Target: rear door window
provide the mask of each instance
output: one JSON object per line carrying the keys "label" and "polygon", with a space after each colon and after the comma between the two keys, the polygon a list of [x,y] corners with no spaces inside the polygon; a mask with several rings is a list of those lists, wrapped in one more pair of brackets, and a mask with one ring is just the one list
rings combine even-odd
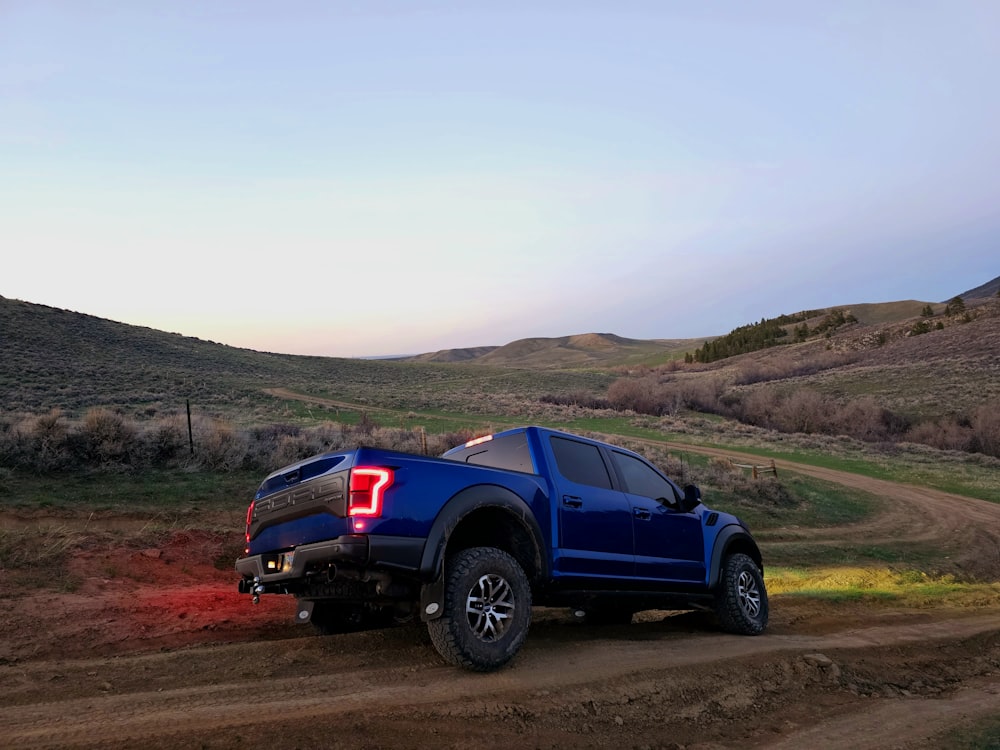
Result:
{"label": "rear door window", "polygon": [[559,473],[571,482],[600,488],[613,489],[609,473],[598,446],[553,436],[550,440]]}

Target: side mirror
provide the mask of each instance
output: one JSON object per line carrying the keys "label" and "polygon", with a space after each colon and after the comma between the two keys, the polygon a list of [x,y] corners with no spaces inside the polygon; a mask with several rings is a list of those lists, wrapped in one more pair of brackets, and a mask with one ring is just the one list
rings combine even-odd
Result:
{"label": "side mirror", "polygon": [[684,487],[684,497],[681,504],[684,511],[687,512],[701,504],[701,493],[699,488],[696,485],[690,484]]}

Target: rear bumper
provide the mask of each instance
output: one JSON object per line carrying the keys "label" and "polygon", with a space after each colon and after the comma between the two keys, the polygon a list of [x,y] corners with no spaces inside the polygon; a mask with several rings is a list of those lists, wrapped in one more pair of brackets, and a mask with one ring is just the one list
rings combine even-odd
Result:
{"label": "rear bumper", "polygon": [[239,589],[249,591],[254,582],[264,584],[289,582],[304,578],[310,572],[330,564],[347,566],[358,569],[366,568],[414,574],[418,572],[425,541],[419,538],[372,535],[344,535],[329,540],[301,545],[289,551],[257,554],[236,560],[236,569],[243,577]]}
{"label": "rear bumper", "polygon": [[345,535],[329,540],[303,545],[286,552],[257,554],[239,559],[236,563],[236,570],[245,578],[254,579],[264,583],[280,582],[302,578],[310,567],[327,563],[348,563],[364,566],[369,560],[369,537],[361,535]]}

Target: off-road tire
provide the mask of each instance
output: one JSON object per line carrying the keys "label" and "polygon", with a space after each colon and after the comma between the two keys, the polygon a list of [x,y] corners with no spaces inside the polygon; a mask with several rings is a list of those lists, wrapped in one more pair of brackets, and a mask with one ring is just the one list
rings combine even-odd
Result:
{"label": "off-road tire", "polygon": [[460,551],[446,561],[443,615],[427,623],[431,641],[446,662],[474,671],[485,672],[499,669],[515,656],[526,638],[531,619],[531,589],[525,573],[513,557],[499,549],[488,547],[477,547]]}
{"label": "off-road tire", "polygon": [[745,635],[757,635],[763,632],[768,622],[768,598],[761,571],[750,557],[742,553],[737,553],[727,557],[724,562],[715,604],[715,610],[721,628],[727,632]]}

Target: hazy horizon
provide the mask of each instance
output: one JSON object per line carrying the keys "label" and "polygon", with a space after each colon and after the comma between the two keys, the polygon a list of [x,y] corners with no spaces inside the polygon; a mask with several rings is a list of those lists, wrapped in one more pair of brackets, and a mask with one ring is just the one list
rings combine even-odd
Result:
{"label": "hazy horizon", "polygon": [[544,2],[478,3],[308,2],[279,6],[259,2],[79,3],[8,2],[0,6],[0,232],[5,272],[0,295],[261,351],[338,356],[390,356],[597,331],[643,340],[720,335],[744,323],[810,308],[910,299],[937,302],[996,278],[1000,232],[1000,100],[989,95],[1000,56],[994,37],[1000,6],[984,2],[846,2],[826,7],[793,3]]}

